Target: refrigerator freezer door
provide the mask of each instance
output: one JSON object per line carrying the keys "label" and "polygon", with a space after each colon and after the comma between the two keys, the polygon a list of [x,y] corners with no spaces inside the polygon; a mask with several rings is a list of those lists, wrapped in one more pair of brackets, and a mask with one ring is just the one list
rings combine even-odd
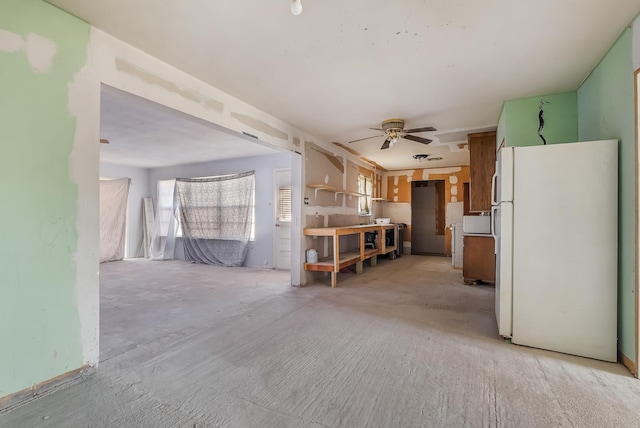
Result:
{"label": "refrigerator freezer door", "polygon": [[497,155],[496,166],[496,171],[492,183],[492,205],[497,205],[501,202],[509,202],[513,201],[513,193],[514,147],[502,147]]}
{"label": "refrigerator freezer door", "polygon": [[513,204],[509,202],[504,202],[493,208],[492,218],[493,224],[493,231],[496,248],[496,266],[495,289],[495,312],[498,328],[499,335],[505,337],[512,337],[512,297],[513,281],[512,277],[513,255]]}
{"label": "refrigerator freezer door", "polygon": [[515,153],[513,255],[513,343],[609,361],[616,361],[617,227],[617,161],[618,155],[617,140],[516,148]]}

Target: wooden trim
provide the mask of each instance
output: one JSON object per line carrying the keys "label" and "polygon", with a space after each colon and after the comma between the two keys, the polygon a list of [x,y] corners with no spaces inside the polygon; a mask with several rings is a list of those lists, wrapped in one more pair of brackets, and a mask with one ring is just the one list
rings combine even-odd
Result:
{"label": "wooden trim", "polygon": [[375,168],[377,170],[385,172],[387,171],[385,168],[373,161],[363,156],[358,152],[350,147],[347,146],[343,144],[337,142],[333,142],[333,144],[339,147],[356,156],[361,160],[369,164]]}
{"label": "wooden trim", "polygon": [[19,391],[0,398],[0,406],[14,399],[21,402],[34,395],[34,391],[38,391],[50,386],[54,387],[56,383],[61,383],[80,374],[82,372],[89,368],[89,365],[83,365],[82,367],[62,374],[55,377]]}
{"label": "wooden trim", "polygon": [[638,367],[636,363],[635,363],[630,359],[623,353],[620,351],[618,351],[618,361],[622,363],[625,367],[627,367],[632,374],[637,377],[638,375]]}

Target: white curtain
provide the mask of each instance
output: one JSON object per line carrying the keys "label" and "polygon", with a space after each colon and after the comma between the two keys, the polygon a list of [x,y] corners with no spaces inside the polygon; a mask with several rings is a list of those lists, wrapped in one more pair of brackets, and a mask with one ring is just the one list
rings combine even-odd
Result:
{"label": "white curtain", "polygon": [[179,208],[185,255],[185,259],[192,262],[225,266],[242,266],[246,258],[253,222],[253,200],[255,189],[255,179],[254,170],[246,173],[218,177],[197,179],[177,179],[175,193]]}
{"label": "white curtain", "polygon": [[122,260],[124,256],[127,202],[130,183],[129,177],[109,180],[100,180],[100,193],[99,197],[100,211],[100,262]]}

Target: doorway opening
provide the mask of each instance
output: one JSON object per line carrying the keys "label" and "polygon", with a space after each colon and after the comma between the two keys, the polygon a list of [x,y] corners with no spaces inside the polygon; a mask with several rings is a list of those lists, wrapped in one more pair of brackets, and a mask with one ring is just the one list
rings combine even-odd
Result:
{"label": "doorway opening", "polygon": [[445,256],[445,184],[444,180],[431,180],[427,181],[412,181],[411,208],[411,253],[419,255],[432,255]]}
{"label": "doorway opening", "polygon": [[[239,288],[254,286],[251,299],[256,298],[274,288],[284,289],[287,284],[300,284],[291,271],[276,271],[276,255],[274,251],[274,170],[289,171],[288,186],[294,200],[289,206],[289,216],[299,221],[299,179],[292,186],[291,173],[299,174],[299,157],[293,153],[267,144],[256,139],[103,84],[101,90],[101,138],[105,141],[100,147],[100,177],[124,178],[130,185],[125,207],[126,227],[124,255],[100,265],[100,317],[99,360],[105,361],[148,342],[159,340],[200,323],[211,322],[218,316],[222,317],[233,305],[224,299],[228,296],[222,291],[222,284],[233,284]],[[230,268],[185,262],[182,237],[177,238],[173,260],[151,261],[143,249],[148,248],[145,229],[153,233],[153,213],[162,208],[158,191],[161,183],[179,178],[194,179],[200,177],[226,176],[252,171],[256,177],[252,203],[252,234],[243,266]],[[193,307],[214,301],[220,305],[218,312],[204,311],[195,318]],[[145,227],[145,211],[151,212],[151,227]],[[300,240],[290,228],[289,237]],[[168,199],[174,199],[172,186]],[[224,277],[219,288],[215,282]]]}

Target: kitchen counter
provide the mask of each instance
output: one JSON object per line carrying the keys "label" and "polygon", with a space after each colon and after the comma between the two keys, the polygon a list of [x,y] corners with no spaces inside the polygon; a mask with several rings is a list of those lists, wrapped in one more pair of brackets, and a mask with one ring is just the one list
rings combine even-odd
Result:
{"label": "kitchen counter", "polygon": [[[333,256],[329,257],[319,258],[316,263],[304,263],[304,270],[313,271],[331,272],[332,277],[331,281],[332,287],[336,288],[337,278],[337,274],[342,268],[356,264],[356,273],[361,273],[363,268],[363,261],[370,258],[373,266],[377,264],[377,255],[389,254],[391,258],[395,258],[395,253],[398,243],[398,224],[373,224],[371,225],[360,225],[336,227],[306,228],[302,231],[305,236],[318,236],[331,237],[333,240]],[[340,236],[359,234],[359,250],[340,253]],[[378,248],[365,248],[365,232],[378,232],[378,240],[379,244]],[[393,245],[386,245],[385,233],[389,230],[394,230],[394,241]]]}

